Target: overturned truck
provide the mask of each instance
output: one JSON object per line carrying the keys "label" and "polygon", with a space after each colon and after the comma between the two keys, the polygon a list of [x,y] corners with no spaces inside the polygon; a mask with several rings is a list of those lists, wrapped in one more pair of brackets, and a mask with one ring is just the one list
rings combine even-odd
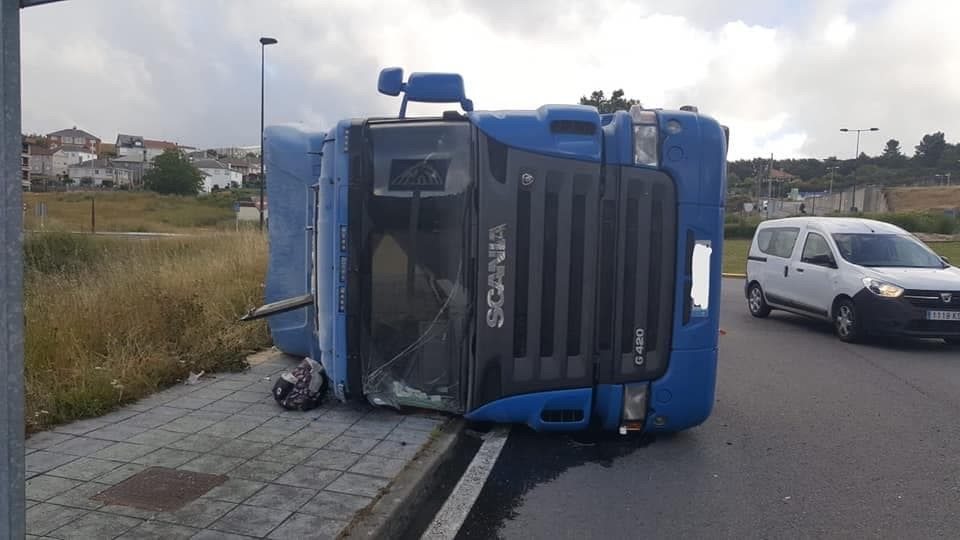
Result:
{"label": "overturned truck", "polygon": [[[343,120],[326,133],[281,126],[267,129],[265,144],[270,209],[270,254],[265,305],[247,318],[267,317],[276,346],[288,353],[320,360],[337,400],[365,399],[377,406],[429,408],[464,415],[470,420],[521,423],[543,430],[677,431],[704,422],[713,404],[716,374],[727,130],[691,106],[672,111],[635,108],[606,115],[582,105],[549,105],[526,111],[475,111],[458,74],[414,73],[405,81],[401,69],[391,68],[380,72],[379,92],[403,98],[398,117]],[[461,110],[427,118],[406,116],[407,102],[456,103]]]}

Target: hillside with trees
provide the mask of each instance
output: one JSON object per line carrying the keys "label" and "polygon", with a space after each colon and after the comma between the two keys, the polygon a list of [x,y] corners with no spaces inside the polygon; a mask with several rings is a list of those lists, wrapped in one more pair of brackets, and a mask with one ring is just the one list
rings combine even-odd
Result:
{"label": "hillside with trees", "polygon": [[[872,156],[862,152],[857,159],[839,159],[835,157],[824,159],[773,159],[772,168],[795,176],[797,180],[790,185],[804,192],[826,191],[829,187],[832,173],[834,190],[841,190],[854,185],[874,184],[888,187],[899,186],[933,186],[951,184],[960,186],[960,145],[947,142],[944,133],[940,131],[924,135],[910,151],[897,139],[888,139],[880,155]],[[728,165],[728,183],[731,194],[747,194],[754,192],[757,178],[766,178],[771,164],[769,158],[759,158],[731,161]]]}

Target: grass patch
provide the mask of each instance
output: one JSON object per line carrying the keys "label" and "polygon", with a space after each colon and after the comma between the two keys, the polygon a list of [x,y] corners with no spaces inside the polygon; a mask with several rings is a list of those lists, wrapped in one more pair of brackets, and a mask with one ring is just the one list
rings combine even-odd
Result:
{"label": "grass patch", "polygon": [[[725,239],[724,244],[723,273],[735,273],[742,274],[746,272],[746,268],[747,258],[751,240],[735,239]],[[960,264],[960,242],[932,242],[927,245],[937,253],[942,256],[946,256],[955,265]]]}
{"label": "grass patch", "polygon": [[267,252],[266,237],[252,232],[181,238],[138,240],[92,238],[80,235],[42,234],[28,236],[25,245],[25,310],[26,322],[25,367],[28,430],[33,431],[83,417],[96,416],[182,380],[190,372],[241,369],[246,354],[270,344],[265,322],[237,323],[238,317],[261,302]]}
{"label": "grass patch", "polygon": [[91,214],[95,205],[96,231],[153,232],[186,232],[198,229],[230,229],[234,227],[233,194],[222,193],[191,197],[164,195],[148,192],[105,192],[89,193],[74,192],[70,193],[24,193],[24,201],[29,205],[25,217],[25,227],[30,230],[40,229],[40,221],[33,211],[39,201],[47,203],[46,229],[87,233],[92,229]]}

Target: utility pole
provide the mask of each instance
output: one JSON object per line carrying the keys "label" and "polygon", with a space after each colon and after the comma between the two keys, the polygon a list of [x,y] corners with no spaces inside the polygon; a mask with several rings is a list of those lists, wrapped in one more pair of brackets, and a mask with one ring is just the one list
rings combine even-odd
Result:
{"label": "utility pole", "polygon": [[16,0],[0,0],[0,115],[0,207],[0,313],[0,538],[20,539],[25,537],[24,380],[24,331],[22,249],[23,198],[20,177],[21,124],[20,69],[20,2]]}
{"label": "utility pole", "polygon": [[767,197],[766,212],[768,220],[770,217],[770,207],[772,204],[772,181],[773,153],[771,153],[770,160],[767,169],[768,190]]}
{"label": "utility pole", "polygon": [[264,156],[265,152],[264,145],[264,102],[265,80],[265,50],[266,46],[278,43],[276,39],[268,37],[261,37],[259,41],[261,45],[261,92],[260,115],[260,175],[259,198],[259,229],[262,231],[264,227],[264,190],[265,179]]}

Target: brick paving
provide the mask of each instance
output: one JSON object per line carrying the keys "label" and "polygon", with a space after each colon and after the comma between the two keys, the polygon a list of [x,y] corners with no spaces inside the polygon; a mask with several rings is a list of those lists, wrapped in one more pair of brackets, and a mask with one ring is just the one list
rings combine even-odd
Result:
{"label": "brick paving", "polygon": [[[295,359],[278,354],[242,373],[205,377],[193,386],[181,385],[161,392],[103,417],[76,422],[34,435],[27,440],[27,530],[29,539],[174,539],[333,538],[390,483],[430,439],[430,433],[445,422],[441,417],[402,415],[365,406],[346,406],[332,402],[309,412],[284,411],[269,394],[278,373],[297,364]],[[160,512],[97,501],[91,498],[153,466],[226,476],[228,480],[174,511]]]}

